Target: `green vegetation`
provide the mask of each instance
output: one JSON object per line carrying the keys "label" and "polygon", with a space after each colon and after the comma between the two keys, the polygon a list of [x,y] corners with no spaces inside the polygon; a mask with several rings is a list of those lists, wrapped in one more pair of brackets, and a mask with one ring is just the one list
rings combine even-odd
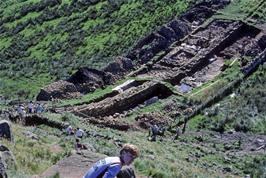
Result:
{"label": "green vegetation", "polygon": [[[21,1],[13,1],[9,0],[0,4],[1,14],[3,14],[3,24],[4,30],[0,38],[0,42],[1,70],[0,74],[1,82],[5,85],[0,85],[1,89],[1,95],[14,98],[20,97],[25,98],[33,98],[40,88],[57,79],[64,79],[82,66],[89,66],[95,68],[101,68],[113,59],[112,57],[126,53],[136,41],[155,30],[160,26],[186,10],[189,5],[192,1],[183,0],[173,1],[168,0],[166,1],[159,0],[147,2],[143,0],[139,1],[130,1],[126,0],[116,1],[99,0],[97,4],[84,4],[70,0],[61,1],[45,4],[47,1],[35,1],[31,0]],[[22,82],[27,78],[39,81],[33,85],[36,89],[29,88],[26,83]],[[18,97],[17,88],[24,90],[27,88],[26,94]],[[49,80],[38,76],[48,76]],[[8,91],[9,95],[5,95]]]}
{"label": "green vegetation", "polygon": [[233,62],[229,60],[230,61],[226,63],[230,64],[230,67],[228,64],[228,68],[219,75],[217,76],[212,80],[206,83],[201,86],[194,89],[192,91],[188,96],[191,101],[197,103],[205,101],[208,98],[210,98],[216,95],[218,90],[219,90],[224,87],[225,87],[235,80],[243,77],[243,75],[240,69],[239,63],[234,60]]}
{"label": "green vegetation", "polygon": [[[138,146],[141,150],[141,155],[133,164],[138,175],[160,178],[178,177],[242,177],[248,174],[252,177],[265,177],[266,165],[265,154],[252,154],[248,151],[239,149],[241,145],[241,139],[230,143],[217,136],[221,136],[224,131],[237,131],[252,134],[266,134],[266,93],[265,89],[266,79],[265,66],[247,78],[243,78],[238,60],[228,60],[224,63],[228,68],[214,79],[195,89],[189,94],[181,95],[177,92],[175,87],[166,82],[162,83],[176,94],[147,106],[141,105],[122,118],[121,122],[128,124],[132,127],[126,132],[87,123],[86,118],[81,118],[71,113],[52,113],[48,110],[43,116],[54,121],[70,123],[74,128],[80,127],[91,133],[81,141],[98,152],[110,156],[117,155],[121,144],[129,142]],[[138,0],[95,0],[95,3],[84,4],[80,1],[70,0],[55,1],[51,4],[44,4],[48,1],[32,0],[6,0],[0,2],[0,12],[3,30],[0,37],[0,95],[6,98],[33,99],[40,88],[58,79],[64,79],[75,72],[80,66],[87,66],[99,69],[112,60],[114,56],[126,54],[138,40],[155,30],[187,9],[194,0]],[[74,137],[66,137],[63,131],[43,125],[33,126],[22,126],[17,123],[11,123],[15,140],[13,144],[2,139],[0,143],[6,145],[15,155],[17,162],[17,168],[8,172],[9,177],[15,177],[26,178],[42,172],[64,157],[70,155],[73,148]],[[166,130],[166,137],[156,142],[147,142],[148,131],[138,127],[134,119],[141,114],[154,111],[173,119],[170,126],[180,122],[186,115],[185,110],[191,107],[198,106],[208,99],[213,97],[222,89],[238,79],[242,79],[240,86],[233,90],[233,94],[224,98],[218,103],[201,111],[187,123],[187,132],[177,140],[172,140],[173,134]],[[262,0],[255,1],[249,0],[235,0],[226,9],[220,10],[214,18],[234,19],[246,21],[252,25],[266,20],[266,3]],[[129,79],[144,80],[155,80],[150,79],[127,78],[105,88],[96,90],[79,98],[57,102],[48,102],[46,106],[58,108],[87,104],[111,94],[113,88]],[[0,100],[0,111],[10,109],[5,100]],[[26,136],[26,131],[35,134],[39,139],[31,139]],[[61,148],[58,152],[53,150],[54,146]],[[159,54],[152,59],[156,60],[161,56]],[[59,177],[58,173],[52,177]],[[167,108],[173,112],[168,112]],[[210,134],[205,136],[205,132]]]}
{"label": "green vegetation", "polygon": [[265,15],[266,15],[266,11],[265,10],[266,4],[264,0],[259,0],[255,1],[249,0],[235,0],[231,2],[231,4],[224,9],[219,11],[217,15],[214,16],[214,18],[229,19],[245,21],[245,22],[253,24],[259,23],[266,20]]}
{"label": "green vegetation", "polygon": [[265,130],[266,126],[266,122],[265,118],[266,114],[265,101],[265,85],[266,81],[265,78],[266,76],[265,69],[262,68],[245,80],[242,83],[239,88],[235,90],[233,94],[223,99],[219,104],[214,106],[210,108],[205,109],[202,113],[206,113],[206,115],[199,115],[194,117],[189,123],[191,128],[198,129],[205,129],[209,128],[217,131],[221,130],[223,131],[232,130],[255,133],[266,134]]}
{"label": "green vegetation", "polygon": [[[13,152],[16,159],[16,171],[14,172],[11,171],[10,174],[14,176],[14,177],[25,174],[25,177],[29,177],[29,175],[37,174],[44,171],[49,167],[54,164],[59,160],[68,155],[69,155],[72,148],[72,140],[64,140],[63,137],[59,139],[58,134],[61,135],[61,131],[47,127],[43,126],[31,127],[23,127],[17,124],[12,124],[12,129],[14,136],[14,140],[15,140],[14,144],[3,140],[2,144],[6,145],[9,149]],[[36,135],[36,139],[32,139],[26,136],[29,133]],[[54,151],[53,148],[54,146],[60,147],[60,151]]]}

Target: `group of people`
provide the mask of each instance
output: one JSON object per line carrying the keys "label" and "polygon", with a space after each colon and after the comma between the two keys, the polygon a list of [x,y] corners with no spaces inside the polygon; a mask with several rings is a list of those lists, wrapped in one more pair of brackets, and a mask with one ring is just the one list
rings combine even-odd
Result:
{"label": "group of people", "polygon": [[26,109],[23,104],[19,104],[19,106],[17,108],[17,112],[19,115],[19,116],[21,119],[25,117],[28,112],[29,114],[36,113],[40,113],[44,112],[44,105],[43,105],[40,103],[35,104],[31,101],[30,101],[27,106]]}
{"label": "group of people", "polygon": [[[133,145],[129,144],[125,144],[120,151],[120,155],[116,157],[107,157],[95,163],[86,173],[83,178],[113,178],[117,176],[117,178],[122,177],[124,177],[120,175],[130,174],[134,174],[134,171],[130,168],[128,168],[121,170],[123,166],[128,165],[130,165],[133,161],[139,155],[139,151],[137,147]],[[80,128],[73,129],[73,128],[69,123],[65,129],[65,133],[69,136],[70,135],[74,135],[75,139],[75,148],[77,153],[81,153],[79,151],[87,148],[88,147],[84,144],[80,143],[81,139],[85,136],[85,131]]]}
{"label": "group of people", "polygon": [[[165,128],[162,126],[159,127],[156,123],[152,123],[149,130],[148,139],[150,141],[156,141],[157,136],[162,136],[160,137],[164,136]],[[175,134],[172,140],[173,140],[173,141],[178,139],[181,134],[181,130],[180,127],[177,126],[175,132]]]}
{"label": "group of people", "polygon": [[156,141],[157,136],[164,136],[165,128],[162,126],[159,127],[156,123],[152,123],[149,130],[148,139],[150,141]]}
{"label": "group of people", "polygon": [[80,138],[81,139],[84,135],[85,137],[85,131],[78,127],[77,129],[73,129],[71,125],[68,125],[65,130],[66,134],[69,135],[75,135],[76,138]]}
{"label": "group of people", "polygon": [[81,140],[85,135],[85,131],[82,129],[78,127],[77,129],[73,129],[71,125],[68,125],[65,130],[66,134],[69,135],[74,135],[75,137],[75,141],[74,146],[77,152],[78,152],[79,154],[80,150],[87,149],[87,146],[84,144],[83,144],[80,142]]}

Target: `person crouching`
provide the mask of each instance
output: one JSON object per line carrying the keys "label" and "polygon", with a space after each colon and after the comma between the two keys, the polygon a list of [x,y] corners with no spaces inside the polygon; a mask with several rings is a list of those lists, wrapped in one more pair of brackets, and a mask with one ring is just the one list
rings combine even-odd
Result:
{"label": "person crouching", "polygon": [[139,156],[139,152],[138,148],[134,145],[130,144],[125,144],[120,151],[120,156],[118,157],[108,157],[101,160],[100,160],[93,165],[84,176],[83,178],[114,178],[119,172],[123,166],[127,165],[127,166],[131,164],[134,160],[135,158]]}

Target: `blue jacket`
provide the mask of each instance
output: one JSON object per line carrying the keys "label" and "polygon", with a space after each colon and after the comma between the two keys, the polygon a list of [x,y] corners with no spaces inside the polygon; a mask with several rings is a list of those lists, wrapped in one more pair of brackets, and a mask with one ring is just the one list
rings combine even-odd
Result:
{"label": "blue jacket", "polygon": [[83,178],[96,178],[100,177],[105,178],[114,178],[118,174],[122,167],[121,162],[119,157],[107,157],[107,158],[100,160],[93,165],[88,171]]}

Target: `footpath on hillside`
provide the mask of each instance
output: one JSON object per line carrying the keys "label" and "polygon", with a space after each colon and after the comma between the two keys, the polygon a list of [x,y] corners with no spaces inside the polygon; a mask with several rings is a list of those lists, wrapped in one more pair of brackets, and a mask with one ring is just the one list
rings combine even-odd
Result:
{"label": "footpath on hillside", "polygon": [[37,176],[33,176],[33,178],[40,178],[51,177],[57,174],[61,177],[68,178],[79,178],[83,177],[87,170],[96,162],[100,159],[106,157],[105,155],[89,151],[90,150],[85,150],[80,153],[73,153],[72,155],[61,160],[51,167],[49,168],[41,174]]}

